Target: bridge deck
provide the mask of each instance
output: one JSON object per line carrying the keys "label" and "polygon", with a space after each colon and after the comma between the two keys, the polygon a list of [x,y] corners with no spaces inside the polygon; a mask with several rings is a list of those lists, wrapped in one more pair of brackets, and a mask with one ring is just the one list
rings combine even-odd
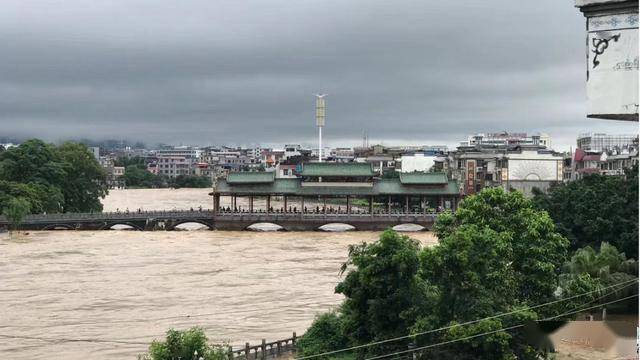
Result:
{"label": "bridge deck", "polygon": [[[414,223],[431,229],[437,215],[433,213],[325,213],[309,212],[305,213],[257,212],[220,212],[216,213],[211,210],[193,211],[156,211],[87,213],[41,214],[27,216],[20,226],[21,229],[30,230],[72,229],[77,230],[105,230],[119,224],[131,226],[139,230],[173,230],[177,226],[184,223],[195,222],[205,225],[211,229],[226,230],[242,230],[253,224],[260,223],[271,223],[279,225],[287,230],[315,230],[324,225],[332,223],[342,223],[351,225],[360,230],[380,230],[400,224]],[[0,216],[0,228],[9,228],[9,223],[5,217]]]}

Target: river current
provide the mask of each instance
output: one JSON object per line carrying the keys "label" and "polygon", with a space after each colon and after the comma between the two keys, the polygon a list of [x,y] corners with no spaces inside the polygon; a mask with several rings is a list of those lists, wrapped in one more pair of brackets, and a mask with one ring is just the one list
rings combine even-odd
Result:
{"label": "river current", "polygon": [[[334,293],[334,287],[341,279],[339,270],[347,255],[348,245],[377,239],[379,232],[238,232],[201,230],[164,232],[110,231],[58,231],[35,232],[16,235],[0,234],[0,359],[134,359],[146,350],[153,339],[161,339],[167,329],[201,326],[213,342],[226,342],[236,347],[248,341],[254,343],[265,337],[267,341],[290,337],[293,331],[302,334],[316,315],[338,306],[342,297]],[[146,189],[142,190],[113,190],[103,202],[106,211],[143,209],[148,210],[167,209],[212,208],[208,189]],[[429,231],[409,234],[427,246],[437,241]]]}

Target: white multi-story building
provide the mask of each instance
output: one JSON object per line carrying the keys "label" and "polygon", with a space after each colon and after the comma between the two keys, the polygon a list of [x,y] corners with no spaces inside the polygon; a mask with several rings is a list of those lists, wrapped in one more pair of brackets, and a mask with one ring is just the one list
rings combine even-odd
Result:
{"label": "white multi-story building", "polygon": [[400,157],[400,171],[404,173],[415,172],[424,172],[428,171],[433,167],[436,156],[432,155],[426,155],[423,153],[416,153],[414,154],[405,154]]}
{"label": "white multi-story building", "polygon": [[182,175],[195,175],[195,166],[196,161],[192,158],[183,156],[158,156],[157,169],[158,174],[164,175],[173,178]]}
{"label": "white multi-story building", "polygon": [[545,190],[552,184],[563,180],[563,166],[564,156],[539,145],[500,146],[486,145],[484,146],[461,146],[455,151],[449,153],[441,164],[439,159],[438,168],[450,173],[450,177],[459,181],[461,185],[461,193],[472,194],[481,190],[485,187],[500,186],[506,189],[515,189],[529,195],[534,187]]}
{"label": "white multi-story building", "polygon": [[198,159],[201,155],[203,151],[200,148],[188,146],[178,146],[169,148],[160,149],[155,152],[158,157],[183,157],[193,159]]}
{"label": "white multi-story building", "polygon": [[622,149],[631,146],[637,142],[638,136],[637,134],[629,134],[609,135],[601,133],[588,133],[582,134],[577,138],[577,147],[586,151],[603,151],[612,150],[617,148]]}
{"label": "white multi-story building", "polygon": [[543,146],[551,149],[551,139],[548,134],[540,133],[529,135],[525,133],[496,132],[498,133],[480,133],[469,136],[467,141],[461,144],[466,146],[485,145],[501,146],[518,145],[528,145]]}

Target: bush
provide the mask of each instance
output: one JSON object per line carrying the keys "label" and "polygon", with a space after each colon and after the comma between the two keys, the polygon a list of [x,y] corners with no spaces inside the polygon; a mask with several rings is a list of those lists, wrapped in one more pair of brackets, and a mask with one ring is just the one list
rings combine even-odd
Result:
{"label": "bush", "polygon": [[299,356],[303,357],[346,348],[349,342],[343,332],[341,318],[335,311],[317,316],[311,326],[302,337],[298,340],[296,345]]}
{"label": "bush", "polygon": [[139,359],[148,360],[198,359],[209,360],[227,360],[227,348],[223,345],[215,345],[207,344],[208,339],[201,328],[194,327],[183,331],[171,329],[167,331],[167,335],[165,341],[158,341],[154,340],[150,346],[148,353],[139,357]]}

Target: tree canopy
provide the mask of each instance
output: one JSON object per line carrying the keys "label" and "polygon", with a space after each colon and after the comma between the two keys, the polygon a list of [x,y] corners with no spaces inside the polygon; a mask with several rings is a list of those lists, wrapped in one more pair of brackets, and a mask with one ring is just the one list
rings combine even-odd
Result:
{"label": "tree canopy", "polygon": [[48,144],[36,139],[31,139],[18,146],[10,148],[0,153],[0,210],[7,207],[11,199],[19,197],[28,202],[32,213],[52,212],[80,212],[99,211],[103,208],[99,200],[107,195],[106,174],[86,146],[80,144],[68,142],[58,146]]}
{"label": "tree canopy", "polygon": [[575,250],[588,245],[597,248],[604,242],[611,244],[631,258],[638,259],[638,166],[627,171],[625,176],[605,176],[597,174],[587,175],[583,179],[552,187],[547,194],[540,191],[535,192],[534,201],[538,207],[547,211],[553,219],[559,231],[571,241],[571,248]]}
{"label": "tree canopy", "polygon": [[[426,358],[461,359],[535,359],[543,353],[527,342],[522,329],[503,330],[541,317],[540,313],[532,310],[533,306],[556,299],[554,294],[559,284],[558,278],[567,253],[568,241],[556,231],[554,223],[545,211],[536,209],[531,201],[518,192],[506,192],[498,187],[484,190],[463,200],[455,213],[444,213],[439,216],[435,228],[440,244],[424,249],[415,241],[389,230],[383,233],[377,242],[349,247],[349,261],[342,267],[348,274],[335,290],[346,297],[334,316],[317,318],[305,343],[314,345],[305,349],[305,354],[329,349],[322,341],[358,346],[381,340],[402,339],[356,349],[358,357],[405,351],[411,341],[417,346],[453,341],[450,345],[431,348],[420,352]],[[510,316],[487,319],[463,326],[457,324],[518,310]]]}

